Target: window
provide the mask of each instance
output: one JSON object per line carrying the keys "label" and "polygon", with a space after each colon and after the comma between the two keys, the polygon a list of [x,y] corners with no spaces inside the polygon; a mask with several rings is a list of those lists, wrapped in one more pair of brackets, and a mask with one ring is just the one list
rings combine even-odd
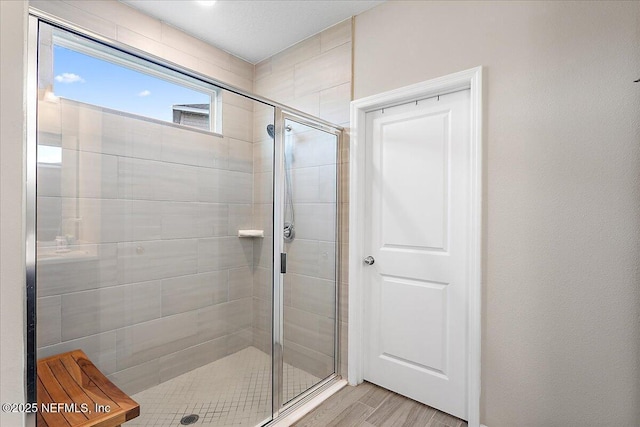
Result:
{"label": "window", "polygon": [[55,31],[53,38],[53,95],[60,97],[164,121],[213,132],[221,133],[218,88],[115,49],[66,33]]}

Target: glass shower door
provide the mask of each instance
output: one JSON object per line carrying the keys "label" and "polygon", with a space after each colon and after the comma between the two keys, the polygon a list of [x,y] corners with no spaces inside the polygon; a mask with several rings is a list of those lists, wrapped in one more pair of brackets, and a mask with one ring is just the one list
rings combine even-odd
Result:
{"label": "glass shower door", "polygon": [[283,144],[284,162],[283,227],[284,251],[287,255],[286,273],[283,277],[283,297],[284,301],[282,325],[283,335],[282,401],[283,405],[336,372],[336,348],[337,324],[336,320],[337,270],[337,187],[338,135],[309,122],[289,117],[284,120]]}

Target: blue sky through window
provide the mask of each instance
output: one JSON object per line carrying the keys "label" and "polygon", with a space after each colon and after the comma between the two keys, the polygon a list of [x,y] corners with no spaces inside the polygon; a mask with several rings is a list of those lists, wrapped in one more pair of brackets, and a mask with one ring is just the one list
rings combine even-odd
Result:
{"label": "blue sky through window", "polygon": [[211,100],[209,95],[168,81],[56,45],[54,49],[54,95],[100,106],[166,121],[172,122],[172,104],[210,104]]}

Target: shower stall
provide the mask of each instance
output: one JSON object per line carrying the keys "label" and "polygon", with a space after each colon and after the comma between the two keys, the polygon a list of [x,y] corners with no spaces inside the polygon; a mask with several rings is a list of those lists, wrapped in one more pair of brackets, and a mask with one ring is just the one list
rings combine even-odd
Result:
{"label": "shower stall", "polygon": [[141,415],[126,426],[229,425],[254,426],[267,424],[332,384],[338,377],[338,303],[339,245],[338,183],[341,128],[279,104],[248,94],[109,40],[92,35],[45,16],[32,16],[31,49],[37,64],[32,81],[37,123],[29,149],[28,219],[28,312],[34,328],[28,333],[31,398],[35,399],[35,359],[81,348],[106,376],[141,405]]}

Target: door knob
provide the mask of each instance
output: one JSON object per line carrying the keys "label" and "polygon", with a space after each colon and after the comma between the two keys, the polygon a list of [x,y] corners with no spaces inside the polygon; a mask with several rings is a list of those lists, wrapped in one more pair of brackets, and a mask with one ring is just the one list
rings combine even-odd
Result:
{"label": "door knob", "polygon": [[373,265],[375,263],[375,259],[371,256],[367,256],[364,260],[364,263],[368,265]]}

